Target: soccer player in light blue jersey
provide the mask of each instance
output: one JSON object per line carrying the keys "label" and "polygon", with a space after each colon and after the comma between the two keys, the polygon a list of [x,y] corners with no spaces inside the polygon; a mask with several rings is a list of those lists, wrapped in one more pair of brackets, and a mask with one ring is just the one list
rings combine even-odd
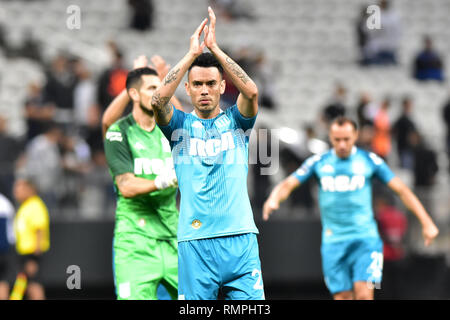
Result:
{"label": "soccer player in light blue jersey", "polygon": [[[258,245],[256,235],[258,231],[255,224],[247,190],[248,154],[249,133],[254,125],[258,109],[258,91],[256,85],[240,67],[221,50],[216,41],[215,34],[216,17],[209,7],[210,26],[206,25],[208,19],[204,20],[191,37],[189,51],[167,75],[162,84],[155,92],[151,101],[157,123],[171,144],[173,159],[181,196],[179,225],[178,230],[179,254],[179,299],[202,300],[217,299],[220,291],[225,299],[264,299],[264,294]],[[187,71],[188,77],[185,87],[194,107],[194,111],[189,114],[177,110],[168,104],[181,80]],[[240,92],[235,105],[223,111],[219,107],[220,96],[224,92],[226,83],[223,79],[223,72],[227,73]],[[202,53],[206,46],[211,53]],[[204,33],[204,41],[200,44],[200,37]]]}
{"label": "soccer player in light blue jersey", "polygon": [[322,238],[321,251],[323,272],[328,289],[336,300],[365,299],[374,299],[374,287],[381,283],[383,260],[382,243],[372,209],[372,193],[371,178],[377,177],[398,195],[407,208],[413,212],[421,223],[425,245],[428,246],[438,234],[438,229],[418,199],[400,179],[396,177],[384,161],[375,154],[355,147],[358,134],[356,123],[349,118],[339,117],[330,125],[329,136],[333,148],[326,153],[308,158],[296,171],[286,178],[273,189],[263,208],[263,219],[267,220],[272,212],[278,209],[281,202],[287,199],[293,190],[313,176],[319,181],[319,203],[322,226]]}

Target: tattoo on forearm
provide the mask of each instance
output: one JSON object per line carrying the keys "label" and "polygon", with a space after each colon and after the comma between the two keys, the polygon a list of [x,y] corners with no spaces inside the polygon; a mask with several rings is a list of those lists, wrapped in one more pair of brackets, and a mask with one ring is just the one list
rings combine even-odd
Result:
{"label": "tattoo on forearm", "polygon": [[248,76],[239,65],[238,65],[230,58],[228,57],[227,56],[226,61],[228,65],[231,69],[232,73],[236,75],[245,85],[250,79]]}
{"label": "tattoo on forearm", "polygon": [[163,118],[164,117],[170,113],[171,109],[168,103],[170,101],[171,97],[161,97],[159,93],[155,93],[152,97],[152,100],[151,104],[153,108],[155,113],[157,114],[159,118]]}
{"label": "tattoo on forearm", "polygon": [[179,74],[180,69],[176,69],[178,70],[171,70],[166,76],[164,80],[164,85],[166,85],[176,80],[177,78],[178,72]]}

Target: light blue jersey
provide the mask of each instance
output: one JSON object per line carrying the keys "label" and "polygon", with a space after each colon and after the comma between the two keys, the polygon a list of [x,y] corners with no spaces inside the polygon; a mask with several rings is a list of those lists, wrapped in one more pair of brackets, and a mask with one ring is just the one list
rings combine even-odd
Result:
{"label": "light blue jersey", "polygon": [[247,190],[248,158],[248,147],[250,132],[256,120],[256,116],[252,118],[246,118],[241,115],[236,104],[212,119],[200,119],[193,113],[188,114],[174,108],[172,118],[168,126],[159,126],[170,143],[181,196],[178,236],[178,241],[183,241],[201,239],[248,233],[258,233],[254,220]]}
{"label": "light blue jersey", "polygon": [[319,205],[321,213],[322,227],[322,242],[327,243],[362,238],[379,238],[378,231],[372,208],[372,193],[371,178],[378,177],[382,182],[387,183],[394,177],[393,173],[382,159],[375,154],[353,147],[351,154],[347,159],[340,159],[333,149],[321,155],[316,155],[309,158],[292,175],[302,183],[314,175],[318,179],[319,189]]}

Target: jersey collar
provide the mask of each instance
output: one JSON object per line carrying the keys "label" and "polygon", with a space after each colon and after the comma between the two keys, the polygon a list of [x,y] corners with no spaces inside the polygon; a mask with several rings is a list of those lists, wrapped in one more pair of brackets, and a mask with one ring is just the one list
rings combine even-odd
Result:
{"label": "jersey collar", "polygon": [[[201,120],[210,120],[208,119],[203,119],[197,116],[196,112],[195,114],[195,109],[190,113],[193,115],[197,118]],[[219,109],[219,114],[215,117],[211,119],[213,119],[219,116],[223,113],[225,112],[220,108]]]}
{"label": "jersey collar", "polygon": [[[351,152],[350,156],[349,157],[354,155],[354,153],[355,155],[357,151],[357,147],[355,146],[353,146]],[[337,155],[334,148],[332,148],[332,151],[331,151],[333,155],[333,156],[337,157]]]}

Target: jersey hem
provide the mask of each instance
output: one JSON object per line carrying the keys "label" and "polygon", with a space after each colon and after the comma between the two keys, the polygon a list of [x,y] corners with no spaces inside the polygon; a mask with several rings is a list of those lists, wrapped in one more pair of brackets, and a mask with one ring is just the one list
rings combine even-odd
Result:
{"label": "jersey hem", "polygon": [[356,235],[350,235],[352,236],[347,236],[334,240],[325,240],[324,236],[323,238],[322,236],[322,243],[324,244],[335,243],[352,240],[367,239],[380,239],[382,238],[378,235]]}
{"label": "jersey hem", "polygon": [[190,238],[178,239],[178,242],[190,241],[195,240],[207,239],[220,237],[236,235],[250,233],[259,234],[259,231],[254,229],[250,229],[252,230],[245,230],[233,232],[223,233],[215,234],[207,236],[203,236]]}

